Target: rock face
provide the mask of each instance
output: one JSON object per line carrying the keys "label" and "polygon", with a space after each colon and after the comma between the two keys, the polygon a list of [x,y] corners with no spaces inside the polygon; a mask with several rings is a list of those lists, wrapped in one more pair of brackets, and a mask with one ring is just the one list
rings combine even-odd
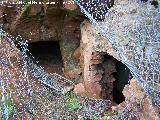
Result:
{"label": "rock face", "polygon": [[[111,70],[107,71],[108,64],[110,64],[110,61],[105,61],[104,56],[106,53],[111,55],[118,59],[119,59],[117,54],[115,50],[113,49],[111,44],[109,44],[107,40],[101,36],[91,23],[84,21],[80,29],[80,25],[84,18],[78,11],[79,10],[75,4],[72,5],[73,1],[67,0],[61,1],[63,0],[56,0],[60,3],[50,6],[51,5],[37,5],[39,6],[32,5],[26,6],[25,9],[11,8],[5,7],[1,9],[3,13],[7,14],[3,20],[2,20],[4,25],[4,29],[11,33],[15,35],[20,34],[24,38],[29,39],[29,42],[46,41],[50,40],[51,41],[59,41],[60,45],[61,54],[62,56],[64,69],[63,70],[64,74],[67,78],[76,80],[79,83],[81,79],[80,87],[83,82],[82,92],[84,88],[87,96],[98,98],[102,98],[102,95],[105,99],[110,94],[113,88],[113,83],[114,79],[112,73],[116,71],[115,68],[115,62],[111,63]],[[106,88],[108,92],[106,96],[106,94]]]}
{"label": "rock face", "polygon": [[79,60],[81,55],[80,48],[79,46],[74,52],[74,57],[78,60]]}
{"label": "rock face", "polygon": [[[79,29],[81,21],[76,19],[72,19],[72,20],[67,21],[64,23],[64,27],[62,31],[62,40],[60,42],[60,47],[63,61],[64,65],[64,70],[65,76],[71,79],[74,79],[78,77],[81,72],[80,70],[79,61],[80,60],[76,59],[74,55],[76,54],[75,52],[78,48],[80,44],[80,27]],[[79,54],[81,53],[76,53]]]}
{"label": "rock face", "polygon": [[[6,7],[0,7],[0,13],[6,14],[6,16],[0,19],[0,23],[4,23],[3,28],[10,33],[14,35],[20,34],[24,39],[30,39],[29,43],[30,42],[45,41],[59,41],[61,53],[63,61],[64,69],[64,74],[67,78],[77,80],[76,82],[80,84],[75,85],[74,92],[78,93],[82,95],[87,96],[94,98],[105,98],[113,100],[112,96],[113,84],[115,80],[113,73],[116,72],[116,66],[115,59],[120,60],[119,56],[116,51],[108,41],[107,39],[100,35],[100,34],[91,23],[86,20],[81,24],[84,19],[84,16],[78,12],[79,10],[76,4],[72,4],[73,0],[55,0],[60,3],[52,6],[46,5],[34,5],[26,6],[25,9],[19,9],[15,7],[10,8]],[[128,85],[124,88],[123,93],[125,97],[125,101],[119,105],[112,107],[114,111],[122,112],[127,105],[128,110],[136,113],[136,114],[140,120],[158,120],[158,109],[153,105],[150,97],[140,88],[135,80],[131,80],[130,85]],[[118,4],[119,0],[118,0],[116,9],[120,13],[117,15],[122,15],[130,20],[128,22],[132,25],[133,21],[128,18],[128,14],[123,14],[120,4]],[[16,52],[14,52],[9,55],[11,61],[17,61]],[[129,39],[124,39],[124,41],[119,41],[120,45],[126,45],[130,42]],[[133,13],[136,11],[139,12],[135,4],[130,12]],[[116,30],[120,30],[116,23],[112,23],[115,27],[111,26]],[[13,71],[20,68],[16,67],[10,71]],[[121,3],[126,4],[126,0],[121,1]],[[118,34],[122,34],[121,32],[117,32]],[[133,110],[133,106],[136,108]],[[120,11],[117,9],[121,9]],[[125,7],[128,8],[128,6]],[[118,23],[121,24],[121,22]]]}
{"label": "rock face", "polygon": [[[112,75],[113,72],[116,72],[114,60],[104,60],[104,56],[106,53],[111,55],[118,59],[118,55],[117,57],[116,52],[112,47],[111,44],[108,43],[106,39],[102,37],[94,27],[88,21],[84,21],[82,24],[81,31],[81,37],[82,35],[80,47],[81,54],[80,61],[81,67],[83,70],[83,86],[81,90],[80,91],[80,86],[82,86],[82,83],[78,84],[80,85],[75,86],[75,91],[78,92],[84,91],[83,89],[85,88],[85,94],[88,96],[95,98],[109,98],[111,92],[113,88],[113,84],[114,78]],[[108,94],[106,94],[106,92],[103,87],[107,88],[105,87],[108,86]],[[102,83],[103,85],[100,84]]]}
{"label": "rock face", "polygon": [[[125,101],[117,106],[113,106],[112,109],[114,111],[118,111],[120,113],[126,108],[129,112],[130,110],[130,114],[133,113],[136,115],[137,115],[137,119],[144,120],[159,120],[158,112],[159,112],[158,108],[157,107],[153,105],[152,100],[143,90],[138,84],[136,80],[132,79],[130,82],[130,84],[125,86],[124,91],[123,89],[123,93],[125,97]],[[128,115],[127,117],[129,117]]]}
{"label": "rock face", "polygon": [[[20,34],[23,38],[30,40],[29,42],[44,41],[57,41],[61,40],[61,35],[63,27],[64,21],[68,20],[66,19],[71,19],[74,17],[81,15],[81,17],[80,19],[84,17],[79,11],[81,10],[77,8],[73,1],[67,0],[61,1],[63,0],[54,0],[55,4],[50,5],[44,4],[45,5],[39,4],[35,4],[37,5],[31,4],[32,5],[27,5],[24,7],[16,5],[12,7],[6,7],[9,5],[4,6],[0,9],[1,13],[6,14],[4,18],[2,19],[1,20],[4,25],[3,28],[14,35]],[[47,1],[45,0],[34,0],[37,2],[41,1],[42,2],[47,3]],[[73,11],[68,11],[71,10]]]}
{"label": "rock face", "polygon": [[[126,85],[123,91],[123,93],[125,97],[126,100],[125,101],[126,103],[130,103],[130,105],[133,103],[138,105],[141,105],[142,108],[140,108],[141,110],[137,113],[139,118],[141,119],[139,120],[144,120],[142,119],[149,120],[158,120],[158,109],[153,105],[152,100],[143,90],[138,84],[136,80],[132,79],[130,83],[130,85]],[[131,107],[133,106],[131,106],[129,106]]]}
{"label": "rock face", "polygon": [[[44,23],[44,15],[43,6],[39,5],[38,4],[36,8],[35,5],[31,5],[27,7],[26,6],[26,10],[23,10],[21,9],[4,7],[3,12],[8,15],[5,16],[6,21],[4,21],[5,25],[4,24],[4,29],[11,33],[15,35],[18,34],[20,34],[23,38],[28,39],[32,39],[32,42],[41,41],[39,40],[49,39],[49,37],[53,37],[51,38],[55,39],[58,37],[54,34],[55,32],[50,33],[52,32],[50,31],[55,31],[55,28],[52,28],[52,30],[49,30],[49,27],[48,29],[45,21]],[[47,22],[49,23],[53,22],[53,19],[55,19],[57,18],[49,19],[48,17]],[[59,24],[61,20],[60,18],[56,20],[55,21],[56,22],[54,23]],[[58,17],[56,14],[61,14],[59,13],[61,12],[57,13],[53,12],[54,15]],[[56,21],[59,20],[58,23]],[[16,13],[14,12],[15,10],[16,12]],[[62,15],[58,15],[60,16]],[[8,24],[8,28],[7,26]]]}
{"label": "rock face", "polygon": [[[56,4],[50,5],[32,5],[26,6],[22,9],[23,8],[11,7],[11,8],[3,6],[0,10],[1,12],[6,15],[4,18],[0,19],[1,20],[3,25],[3,29],[15,36],[19,33],[22,37],[22,38],[26,39],[30,42],[47,41],[59,41],[60,45],[61,53],[63,61],[64,69],[65,76],[71,79],[76,79],[74,78],[80,77],[81,72],[78,62],[79,64],[80,51],[79,53],[75,51],[79,46],[80,44],[80,23],[84,20],[84,16],[81,12],[80,14],[80,9],[75,5],[73,1],[67,0],[61,1],[63,0],[55,0]],[[46,0],[35,0],[37,1],[41,1],[46,2]]]}

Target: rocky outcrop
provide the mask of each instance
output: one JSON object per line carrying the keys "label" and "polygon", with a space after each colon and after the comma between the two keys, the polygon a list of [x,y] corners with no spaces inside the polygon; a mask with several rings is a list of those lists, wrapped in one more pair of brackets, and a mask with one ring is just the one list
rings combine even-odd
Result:
{"label": "rocky outcrop", "polygon": [[[87,21],[85,21],[82,23],[81,32],[81,37],[82,35],[80,47],[81,54],[80,61],[81,67],[83,70],[83,82],[76,86],[75,87],[74,91],[77,92],[79,92],[86,95],[95,98],[109,98],[110,92],[111,92],[113,88],[113,84],[114,78],[112,75],[113,72],[116,72],[114,60],[109,61],[110,57],[108,60],[104,60],[104,56],[105,54],[109,54],[113,56],[118,59],[119,59],[118,56],[110,43],[108,43],[108,41],[100,35],[98,31],[97,31],[92,24]],[[108,86],[108,94],[106,94],[106,90],[103,87],[107,88],[105,87]],[[82,91],[84,92],[84,88],[85,88],[85,92],[86,93],[82,93]],[[82,86],[82,88],[79,87]],[[102,83],[103,85],[100,84]]]}
{"label": "rocky outcrop", "polygon": [[60,47],[63,61],[64,67],[64,72],[65,76],[71,79],[75,79],[75,78],[79,77],[79,75],[81,72],[79,64],[79,61],[75,56],[76,53],[75,52],[78,48],[80,44],[80,30],[79,26],[81,22],[81,20],[73,19],[68,21],[67,20],[64,24],[64,27],[62,31],[62,40],[60,42]]}
{"label": "rocky outcrop", "polygon": [[81,56],[80,47],[78,47],[74,52],[74,57],[78,60],[79,60]]}
{"label": "rocky outcrop", "polygon": [[[47,40],[58,40],[58,30],[61,26],[62,28],[63,19],[65,15],[64,11],[60,10],[60,8],[55,8],[51,10],[49,9],[52,9],[48,7],[46,11],[48,12],[44,13],[44,7],[41,5],[26,5],[25,7],[20,9],[11,7],[12,8],[6,7],[4,7],[2,12],[5,14],[6,14],[4,24],[4,29],[6,30],[13,35],[15,35],[20,34],[23,38],[28,39],[30,39],[30,42],[33,42]],[[55,26],[55,24],[59,26],[60,27]]]}
{"label": "rocky outcrop", "polygon": [[[24,38],[29,40],[29,42],[44,41],[57,41],[61,40],[61,35],[63,27],[64,21],[80,15],[81,17],[80,19],[84,17],[83,14],[79,12],[80,10],[73,1],[67,0],[61,1],[63,0],[54,0],[55,4],[50,5],[44,4],[32,4],[26,5],[23,7],[18,5],[14,5],[11,7],[6,7],[10,5],[8,4],[4,5],[0,10],[1,14],[5,14],[4,18],[0,19],[4,25],[3,28],[13,35],[15,35],[19,34]],[[35,2],[42,2],[47,3],[47,1],[45,0],[35,0]]]}
{"label": "rocky outcrop", "polygon": [[[46,5],[33,5],[25,6],[25,9],[19,9],[15,7],[10,8],[6,7],[0,8],[0,12],[7,15],[1,19],[0,18],[0,23],[4,23],[3,28],[7,31],[15,35],[20,34],[22,37],[31,40],[28,42],[47,41],[60,41],[60,47],[63,60],[64,68],[64,74],[67,78],[72,79],[76,79],[79,84],[75,85],[74,91],[82,95],[87,96],[94,98],[107,98],[113,100],[112,96],[113,84],[115,80],[113,73],[116,72],[116,66],[115,59],[120,60],[119,56],[116,51],[106,38],[100,35],[98,31],[91,23],[85,20],[82,24],[80,23],[84,20],[84,16],[80,13],[78,8],[76,4],[68,4],[73,1],[67,0],[56,0],[60,3],[52,6]],[[130,85],[128,85],[124,88],[123,93],[126,98],[124,102],[119,105],[115,107],[113,105],[113,111],[118,111],[118,113],[122,112],[127,105],[128,111],[135,112],[139,119],[146,120],[154,120],[158,119],[158,110],[152,103],[151,99],[137,84],[135,80],[131,80]],[[128,5],[125,5],[128,1],[124,0],[120,3],[116,2],[118,4],[113,9],[111,8],[112,12],[111,12],[116,19],[118,14],[125,19],[131,27],[134,27],[134,20],[130,20],[129,15],[131,13],[131,15],[139,15],[140,12],[138,6],[137,2],[134,6],[130,5],[132,9],[126,13],[121,8],[121,4],[124,4],[127,9],[128,11]],[[117,34],[123,35],[120,27],[124,28],[120,21],[117,26],[114,18],[113,26],[108,26],[115,30]],[[119,45],[126,46],[132,41],[126,36],[128,38],[121,39],[117,42]],[[15,53],[14,52],[10,54],[9,58],[15,65],[18,57],[15,57]],[[131,51],[127,52],[128,58],[129,58],[135,55]],[[106,54],[112,56],[114,57],[106,57],[105,58]],[[119,89],[123,89],[120,84],[119,85]],[[136,108],[133,111],[133,106]],[[113,10],[116,9],[116,12]]]}
{"label": "rocky outcrop", "polygon": [[[153,103],[151,98],[144,92],[142,88],[138,85],[137,80],[132,79],[130,82],[130,84],[125,86],[125,89],[124,87],[123,93],[125,97],[125,101],[117,106],[112,106],[112,109],[113,111],[117,111],[119,114],[123,114],[124,109],[126,109],[131,113],[128,115],[131,115],[133,112],[137,117],[137,119],[144,120],[159,120],[159,116],[158,115],[160,111]],[[125,116],[125,117],[129,117],[129,116]]]}
{"label": "rocky outcrop", "polygon": [[106,53],[112,56],[118,60],[120,60],[120,59],[116,51],[107,39],[101,35],[94,25],[92,25],[89,21],[86,20],[82,23],[81,27],[82,25],[81,29],[81,33],[82,39],[81,38],[82,44],[82,50],[84,45],[90,42],[91,42],[93,46],[92,48],[94,51]]}
{"label": "rocky outcrop", "polygon": [[[1,20],[3,24],[3,29],[15,36],[19,34],[23,37],[22,38],[26,39],[30,42],[45,41],[59,41],[60,45],[61,53],[63,60],[64,68],[64,72],[65,76],[71,79],[76,79],[74,78],[80,77],[81,71],[79,67],[79,63],[80,51],[78,54],[78,50],[75,50],[79,47],[80,43],[80,23],[84,20],[84,16],[80,11],[80,10],[73,1],[67,0],[61,1],[63,0],[55,0],[56,3],[52,5],[43,4],[36,5],[30,4],[32,5],[26,5],[26,6],[22,8],[12,7],[10,8],[6,6],[1,7],[1,12],[6,15]],[[46,2],[45,0],[34,0],[37,1],[41,1]]]}

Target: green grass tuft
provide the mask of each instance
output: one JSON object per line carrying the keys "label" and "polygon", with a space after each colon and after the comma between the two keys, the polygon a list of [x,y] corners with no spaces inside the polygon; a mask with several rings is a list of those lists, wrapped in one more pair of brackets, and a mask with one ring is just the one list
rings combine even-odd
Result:
{"label": "green grass tuft", "polygon": [[76,94],[72,92],[69,92],[65,94],[65,96],[68,100],[66,106],[66,107],[69,111],[73,111],[79,109],[81,107],[79,102],[78,101],[77,95]]}

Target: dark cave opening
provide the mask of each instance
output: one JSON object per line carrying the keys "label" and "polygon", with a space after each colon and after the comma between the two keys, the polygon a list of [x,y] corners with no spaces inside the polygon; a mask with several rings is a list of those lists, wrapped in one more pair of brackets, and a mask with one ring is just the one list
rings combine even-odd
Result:
{"label": "dark cave opening", "polygon": [[126,84],[128,84],[130,79],[132,78],[132,76],[130,72],[129,68],[120,61],[119,61],[112,56],[111,56],[106,53],[102,54],[104,59],[102,64],[101,65],[100,63],[98,68],[102,68],[103,70],[103,77],[101,81],[100,81],[102,89],[102,97],[105,99],[111,99],[109,100],[113,101],[113,105],[114,103],[118,104],[122,103],[125,99],[125,98],[122,92]]}
{"label": "dark cave opening", "polygon": [[114,102],[116,102],[118,104],[122,103],[125,99],[125,98],[122,92],[125,86],[125,85],[129,83],[129,81],[132,77],[131,73],[129,69],[126,65],[121,62],[117,60],[116,61],[116,68],[117,72],[113,73],[114,76],[116,80],[113,82],[113,94],[112,92]]}
{"label": "dark cave opening", "polygon": [[63,67],[63,63],[60,49],[59,42],[57,41],[41,41],[37,42],[33,42],[28,44],[28,48],[30,52],[34,57],[37,62],[38,60],[38,64],[43,67],[44,67],[44,68],[47,72],[52,73],[57,72],[55,73],[61,74],[63,73],[62,69]]}

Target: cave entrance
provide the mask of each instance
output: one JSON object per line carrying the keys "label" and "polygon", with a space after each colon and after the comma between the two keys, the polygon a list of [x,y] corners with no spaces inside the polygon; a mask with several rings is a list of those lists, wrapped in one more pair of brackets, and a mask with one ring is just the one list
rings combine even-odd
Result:
{"label": "cave entrance", "polygon": [[126,65],[121,62],[117,60],[116,61],[116,68],[117,72],[113,73],[114,76],[116,80],[113,82],[113,98],[114,102],[116,102],[118,104],[122,103],[125,99],[125,98],[122,92],[125,86],[125,85],[129,83],[130,79],[132,79],[132,77],[131,73],[129,69]]}
{"label": "cave entrance", "polygon": [[52,73],[57,72],[55,73],[61,74],[63,73],[62,69],[63,67],[63,63],[60,49],[59,42],[57,41],[41,41],[37,42],[33,42],[28,44],[28,48],[32,55],[34,56],[35,60],[39,61],[38,65],[42,66],[43,68],[44,66],[45,71],[49,72],[47,73]]}
{"label": "cave entrance", "polygon": [[125,98],[122,92],[126,84],[128,84],[130,79],[132,78],[132,76],[128,67],[121,62],[117,60],[113,57],[105,53],[104,52],[103,58],[104,56],[104,60],[103,63],[99,66],[102,66],[103,70],[103,77],[101,81],[102,93],[102,97],[105,99],[109,99],[114,102],[113,103],[114,105],[114,103],[118,104],[124,101],[125,99]]}

